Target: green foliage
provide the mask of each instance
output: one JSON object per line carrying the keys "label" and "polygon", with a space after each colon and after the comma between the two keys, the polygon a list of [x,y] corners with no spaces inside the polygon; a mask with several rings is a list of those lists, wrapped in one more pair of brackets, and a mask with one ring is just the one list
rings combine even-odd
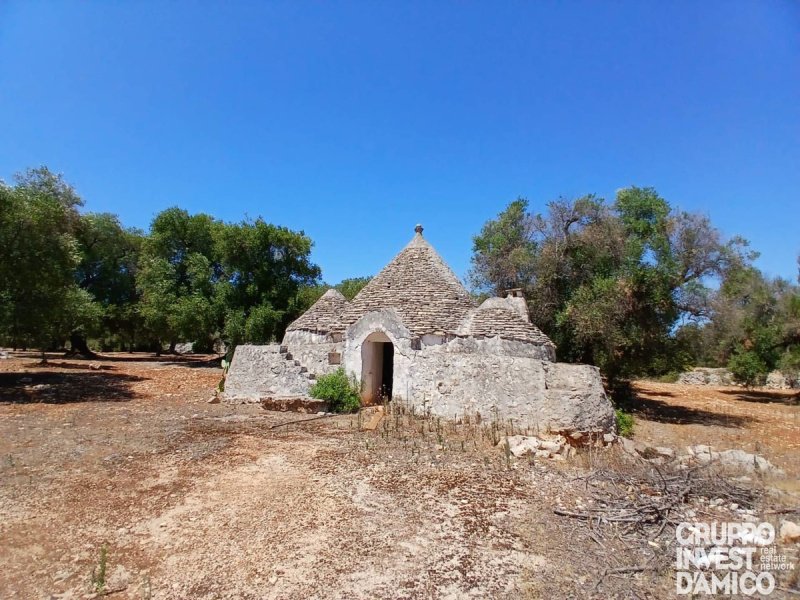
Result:
{"label": "green foliage", "polygon": [[619,435],[625,437],[632,437],[634,426],[634,418],[631,414],[626,412],[621,409],[616,409],[615,414],[617,429]]}
{"label": "green foliage", "polygon": [[681,373],[677,371],[672,371],[659,376],[656,380],[662,383],[676,383],[679,379]]}
{"label": "green foliage", "polygon": [[728,362],[728,368],[733,375],[736,381],[750,387],[763,383],[766,375],[770,370],[767,364],[756,351],[739,348],[731,357]]}
{"label": "green foliage", "polygon": [[73,277],[80,288],[88,293],[102,310],[100,318],[91,329],[80,330],[80,334],[99,340],[102,348],[116,349],[122,347],[132,348],[143,331],[143,321],[137,309],[139,298],[136,285],[139,257],[144,237],[143,232],[135,229],[124,229],[116,215],[88,213],[81,216],[76,232],[80,258]]}
{"label": "green foliage", "polygon": [[350,413],[358,410],[361,406],[360,397],[360,387],[354,378],[349,378],[342,367],[332,373],[320,376],[310,390],[310,395],[315,398],[327,401],[332,412]]}
{"label": "green foliage", "polygon": [[536,251],[536,244],[532,239],[533,221],[528,212],[528,201],[520,198],[509,204],[507,208],[499,214],[497,219],[488,221],[483,227],[479,235],[473,237],[473,268],[470,277],[475,288],[488,288],[499,294],[506,289],[518,287],[533,276],[532,268]]}
{"label": "green foliage", "polygon": [[75,232],[80,219],[77,207],[81,205],[80,199],[62,177],[42,168],[28,171],[17,177],[15,186],[11,187],[0,182],[0,245],[0,341],[8,344],[43,348],[59,346],[75,327],[90,327],[96,320],[98,312],[91,305],[92,297],[81,292],[74,279],[74,272],[80,261],[80,251]]}
{"label": "green foliage", "polygon": [[[234,346],[241,342],[262,343],[281,339],[286,326],[307,307],[300,290],[314,288],[319,278],[319,268],[310,262],[311,240],[302,233],[266,223],[263,219],[227,224],[204,214],[191,214],[174,206],[156,215],[148,233],[123,228],[115,214],[79,214],[82,201],[62,177],[42,168],[19,174],[13,187],[0,182],[0,323],[0,343],[29,347],[62,347],[67,339],[86,348],[86,338],[94,340],[103,348],[140,347],[144,344],[159,350],[183,341],[194,342],[196,348],[210,348],[220,336]],[[347,290],[356,290],[360,280],[345,281]]]}
{"label": "green foliage", "polygon": [[765,374],[774,369],[781,369],[791,380],[800,368],[800,288],[784,280],[768,278],[752,266],[744,265],[729,271],[718,289],[709,298],[708,319],[702,324],[685,326],[678,331],[677,336],[688,341],[697,363],[710,366],[730,366],[737,375],[738,380],[748,385],[754,385],[762,381]]}
{"label": "green foliage", "polygon": [[572,201],[562,199],[549,203],[547,214],[528,214],[526,200],[513,201],[497,218],[486,223],[474,242],[470,278],[477,291],[501,292],[505,288],[522,287],[528,300],[532,321],[554,340],[562,360],[597,364],[609,380],[675,371],[692,362],[691,351],[675,337],[678,320],[687,315],[701,317],[709,292],[702,281],[724,274],[735,265],[748,261],[738,238],[724,244],[706,217],[676,211],[652,189],[633,187],[619,191],[613,206],[591,195]]}
{"label": "green foliage", "polygon": [[372,277],[357,277],[355,278],[350,278],[342,280],[342,281],[334,286],[348,301],[351,300],[368,284]]}
{"label": "green foliage", "polygon": [[[320,268],[309,260],[313,242],[302,232],[295,232],[283,227],[270,224],[259,218],[254,221],[246,221],[236,224],[226,224],[217,231],[216,249],[220,267],[219,285],[217,286],[215,302],[226,321],[223,328],[225,340],[234,345],[239,342],[262,343],[280,340],[287,326],[315,301],[313,289],[320,276]],[[232,314],[234,321],[229,325],[227,320]]]}

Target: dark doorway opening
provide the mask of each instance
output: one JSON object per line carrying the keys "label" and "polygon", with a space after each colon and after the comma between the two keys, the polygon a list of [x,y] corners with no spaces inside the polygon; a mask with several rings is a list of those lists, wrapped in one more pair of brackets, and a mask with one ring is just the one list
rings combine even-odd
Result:
{"label": "dark doorway opening", "polygon": [[381,398],[385,398],[390,401],[392,397],[393,381],[393,368],[394,348],[392,342],[382,342],[382,357],[381,390],[380,392]]}
{"label": "dark doorway opening", "polygon": [[393,387],[393,370],[394,347],[387,335],[381,331],[371,333],[362,344],[361,355],[362,353],[361,395],[362,403],[367,406],[379,403],[385,398],[391,399]]}

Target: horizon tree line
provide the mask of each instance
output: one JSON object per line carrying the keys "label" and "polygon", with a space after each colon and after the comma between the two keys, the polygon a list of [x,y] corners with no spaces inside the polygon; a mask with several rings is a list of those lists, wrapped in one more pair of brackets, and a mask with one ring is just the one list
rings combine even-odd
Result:
{"label": "horizon tree line", "polygon": [[[774,368],[796,373],[800,368],[800,290],[786,279],[767,277],[752,264],[758,255],[741,236],[725,239],[707,216],[676,210],[652,188],[631,187],[619,191],[612,203],[593,195],[549,202],[544,213],[533,213],[526,198],[513,201],[474,236],[468,282],[476,298],[514,288],[524,289],[533,322],[557,344],[559,361],[595,363],[611,383],[643,376],[662,376],[698,366],[728,366],[740,380],[752,386]],[[266,343],[281,340],[286,327],[332,286],[351,300],[371,278],[353,277],[333,286],[323,283],[319,266],[311,261],[312,240],[304,233],[266,222],[262,217],[231,223],[173,206],[156,214],[147,232],[124,226],[115,214],[82,212],[83,201],[63,177],[42,166],[16,175],[12,186],[0,181],[0,344],[21,348],[64,350],[86,356],[113,350],[174,352],[179,342],[192,342],[196,351],[209,351],[223,344],[230,351],[239,343]]]}

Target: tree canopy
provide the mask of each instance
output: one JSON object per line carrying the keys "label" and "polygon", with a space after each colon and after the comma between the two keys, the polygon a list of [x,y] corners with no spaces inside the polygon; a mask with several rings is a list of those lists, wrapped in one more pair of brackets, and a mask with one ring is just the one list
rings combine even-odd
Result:
{"label": "tree canopy", "polygon": [[[557,344],[559,360],[597,364],[610,380],[678,371],[692,365],[728,366],[744,384],[760,383],[771,368],[800,374],[800,288],[792,282],[767,277],[752,265],[756,256],[741,237],[725,239],[707,216],[678,210],[651,188],[632,187],[620,190],[612,203],[593,195],[549,202],[543,212],[534,212],[526,199],[515,199],[474,237],[470,281],[476,295],[501,294],[505,289],[524,288],[532,320]],[[178,342],[193,342],[197,350],[210,350],[219,340],[228,344],[278,342],[289,323],[310,307],[327,289],[336,288],[350,301],[371,279],[357,276],[332,285],[322,281],[320,268],[311,260],[313,242],[305,233],[270,223],[260,217],[232,223],[172,206],[155,215],[147,232],[124,226],[114,214],[82,212],[83,200],[64,178],[43,167],[19,173],[12,184],[0,183],[0,344],[41,349],[66,348],[88,355],[94,350],[147,349],[158,352],[175,348]]]}
{"label": "tree canopy", "polygon": [[281,339],[286,326],[303,310],[306,291],[319,285],[320,269],[310,259],[313,243],[307,235],[259,219],[227,224],[207,214],[193,214],[174,206],[155,215],[148,232],[125,228],[114,214],[81,213],[82,200],[61,176],[41,167],[18,175],[14,185],[0,184],[0,317],[0,341],[17,347],[60,348],[68,341],[77,352],[90,353],[87,338],[98,349],[174,349],[177,342],[192,341],[198,349],[210,349],[217,339],[232,345],[243,342],[263,343]]}
{"label": "tree canopy", "polygon": [[555,341],[560,359],[597,364],[610,379],[657,373],[683,368],[694,360],[679,343],[674,333],[683,319],[708,317],[709,283],[749,264],[753,257],[744,240],[737,238],[725,241],[707,217],[676,210],[653,189],[632,187],[619,191],[613,204],[591,195],[574,200],[560,199],[549,203],[545,214],[532,214],[525,198],[514,201],[494,219],[487,222],[473,240],[473,255],[470,279],[476,289],[499,294],[507,288],[524,288],[533,321]]}

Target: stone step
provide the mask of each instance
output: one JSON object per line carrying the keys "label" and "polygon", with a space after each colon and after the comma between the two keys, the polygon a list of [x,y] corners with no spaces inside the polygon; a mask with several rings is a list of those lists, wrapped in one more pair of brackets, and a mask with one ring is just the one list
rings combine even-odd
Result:
{"label": "stone step", "polygon": [[300,373],[306,373],[308,371],[306,367],[305,366],[301,366],[300,369]]}
{"label": "stone step", "polygon": [[284,358],[287,360],[291,360],[293,359],[293,355],[287,351],[284,355]]}
{"label": "stone step", "polygon": [[315,381],[317,377],[316,374],[312,373],[308,373],[307,376],[310,381]]}
{"label": "stone step", "polygon": [[293,361],[295,366],[301,366],[301,364],[299,360],[295,360]]}
{"label": "stone step", "polygon": [[279,347],[279,353],[282,354],[286,354],[288,351],[288,347],[283,345]]}
{"label": "stone step", "polygon": [[328,406],[327,402],[303,396],[268,396],[259,398],[262,408],[266,410],[286,412],[287,411],[310,414],[323,412],[327,412]]}

